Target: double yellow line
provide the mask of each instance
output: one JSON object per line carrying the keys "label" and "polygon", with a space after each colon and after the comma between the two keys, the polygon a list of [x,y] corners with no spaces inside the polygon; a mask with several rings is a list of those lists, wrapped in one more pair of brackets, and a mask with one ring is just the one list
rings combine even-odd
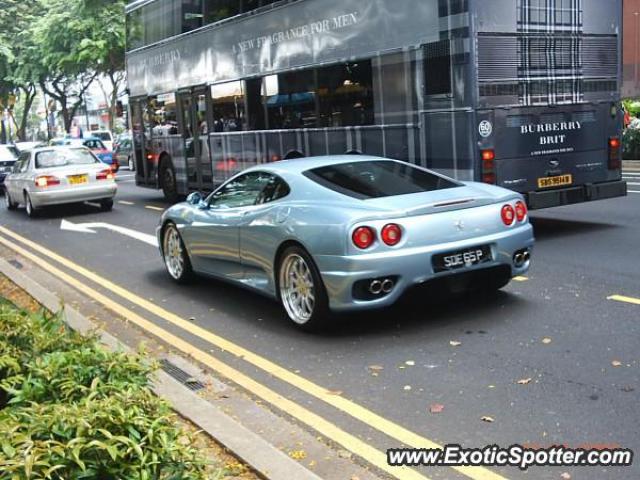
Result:
{"label": "double yellow line", "polygon": [[[304,407],[286,398],[205,352],[97,291],[16,243],[21,244],[83,277],[131,303],[199,338],[245,361],[277,379],[293,386],[305,393],[316,398],[393,439],[401,446],[417,448],[443,448],[436,443],[413,432],[311,381],[282,367],[269,360],[194,324],[122,288],[97,274],[0,225],[0,233],[13,240],[0,236],[0,243],[109,309],[120,316],[193,358],[282,411],[383,471],[400,480],[429,480],[425,476],[409,468],[390,467],[387,463],[386,453],[378,450]],[[485,468],[477,467],[453,467],[455,471],[473,480],[506,480],[505,478]]]}

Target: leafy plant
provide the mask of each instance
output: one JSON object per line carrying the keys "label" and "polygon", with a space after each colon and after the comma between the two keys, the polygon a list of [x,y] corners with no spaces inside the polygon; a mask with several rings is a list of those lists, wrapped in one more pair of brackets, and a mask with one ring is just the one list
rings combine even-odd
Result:
{"label": "leafy plant", "polygon": [[635,160],[640,159],[640,129],[628,128],[623,132],[623,139],[622,143],[623,149],[623,158],[626,160]]}
{"label": "leafy plant", "polygon": [[75,479],[108,480],[201,480],[223,476],[223,470],[214,471],[193,446],[194,440],[181,430],[169,406],[149,390],[150,376],[154,367],[141,356],[108,352],[100,346],[96,338],[84,338],[66,327],[59,316],[45,313],[34,315],[17,311],[12,305],[0,301],[0,392],[8,397],[8,403],[0,403],[0,480],[26,480],[37,479],[60,480]]}

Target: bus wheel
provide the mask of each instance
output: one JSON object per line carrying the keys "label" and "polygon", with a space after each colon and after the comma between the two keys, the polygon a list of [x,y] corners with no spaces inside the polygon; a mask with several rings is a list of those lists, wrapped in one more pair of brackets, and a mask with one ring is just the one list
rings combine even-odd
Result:
{"label": "bus wheel", "polygon": [[171,203],[176,203],[179,198],[177,191],[177,185],[175,171],[172,162],[169,160],[165,160],[161,163],[160,172],[161,187],[166,200]]}

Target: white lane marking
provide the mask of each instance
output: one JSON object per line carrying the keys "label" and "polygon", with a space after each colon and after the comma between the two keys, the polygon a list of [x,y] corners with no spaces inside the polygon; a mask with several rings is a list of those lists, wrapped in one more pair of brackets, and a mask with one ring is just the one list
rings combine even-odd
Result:
{"label": "white lane marking", "polygon": [[153,206],[146,205],[145,208],[151,210],[155,211],[164,212],[164,208]]}
{"label": "white lane marking", "polygon": [[628,193],[639,194],[640,194],[640,191],[637,191],[629,190]]}
{"label": "white lane marking", "polygon": [[117,174],[116,177],[116,179],[123,178],[134,178],[135,176],[136,175],[130,174],[124,174],[126,175]]}
{"label": "white lane marking", "polygon": [[157,238],[153,235],[146,234],[138,231],[123,227],[102,222],[78,224],[73,223],[63,219],[60,226],[60,230],[82,233],[93,234],[97,233],[94,229],[106,229],[123,235],[135,239],[152,246],[157,247],[159,246]]}
{"label": "white lane marking", "polygon": [[136,204],[134,202],[124,201],[118,201],[119,204],[124,205],[131,206]]}

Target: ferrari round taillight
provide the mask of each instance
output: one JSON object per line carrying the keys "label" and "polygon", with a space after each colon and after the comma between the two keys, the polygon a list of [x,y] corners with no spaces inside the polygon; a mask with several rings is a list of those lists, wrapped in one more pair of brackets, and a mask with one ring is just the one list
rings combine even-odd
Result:
{"label": "ferrari round taillight", "polygon": [[507,204],[508,205],[503,206],[501,213],[502,220],[505,225],[509,226],[513,225],[514,222],[516,217],[516,213],[513,207],[512,206]]}
{"label": "ferrari round taillight", "polygon": [[527,207],[525,203],[521,201],[519,201],[515,204],[515,208],[516,218],[518,222],[522,222],[526,219],[528,212]]}
{"label": "ferrari round taillight", "polygon": [[370,247],[374,242],[375,238],[375,234],[372,228],[368,227],[358,227],[354,232],[352,236],[352,240],[355,246],[360,249],[364,250]]}
{"label": "ferrari round taillight", "polygon": [[402,238],[402,231],[400,226],[396,224],[389,224],[382,228],[381,237],[384,243],[389,246],[395,246],[399,244]]}

